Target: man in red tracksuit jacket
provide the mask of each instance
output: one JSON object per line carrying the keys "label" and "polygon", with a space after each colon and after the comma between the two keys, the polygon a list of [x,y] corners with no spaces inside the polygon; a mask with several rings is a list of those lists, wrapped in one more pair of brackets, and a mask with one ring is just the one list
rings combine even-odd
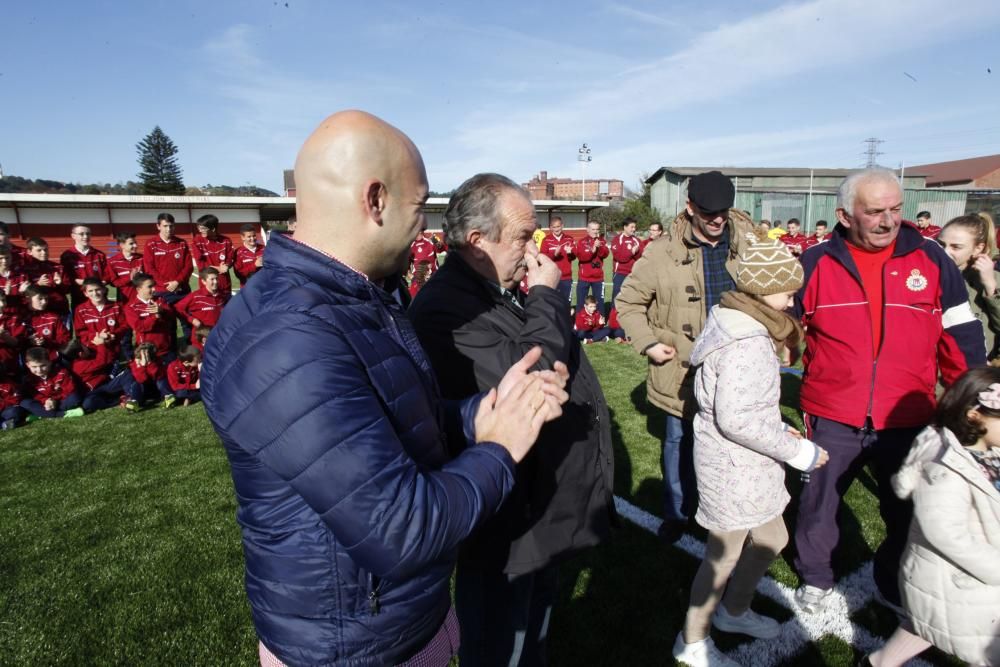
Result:
{"label": "man in red tracksuit jacket", "polygon": [[936,406],[935,389],[939,375],[946,386],[969,368],[986,364],[983,328],[970,309],[965,283],[955,264],[934,241],[923,238],[917,229],[901,220],[903,194],[897,177],[890,170],[870,169],[849,176],[840,187],[837,212],[839,225],[828,241],[806,250],[801,259],[806,279],[796,298],[796,313],[807,328],[801,403],[809,438],[829,453],[829,463],[810,474],[801,494],[795,541],[798,555],[796,565],[804,584],[795,594],[800,609],[808,614],[824,609],[834,582],[831,556],[839,540],[838,517],[842,496],[864,464],[870,462],[877,482],[881,515],[886,525],[886,538],[874,555],[874,576],[879,594],[888,605],[900,605],[897,575],[912,516],[912,504],[895,496],[890,484],[917,433],[931,421]]}
{"label": "man in red tracksuit jacket", "polygon": [[176,304],[175,309],[177,313],[182,319],[186,320],[193,330],[203,326],[215,327],[223,308],[232,294],[220,290],[220,276],[217,270],[211,266],[199,272],[201,287],[193,292]]}
{"label": "man in red tracksuit jacket", "polygon": [[103,280],[107,276],[108,270],[107,259],[104,253],[90,245],[91,235],[91,229],[87,226],[77,224],[71,229],[71,236],[74,242],[74,246],[64,251],[59,258],[69,285],[73,309],[87,300],[83,292],[83,280],[89,277],[95,277]]}
{"label": "man in red tracksuit jacket", "polygon": [[797,218],[793,218],[787,221],[787,234],[780,236],[780,241],[787,246],[790,252],[798,258],[809,245],[809,238],[801,233],[801,226],[800,222]]}
{"label": "man in red tracksuit jacket", "polygon": [[136,297],[125,308],[126,319],[134,334],[135,347],[146,342],[154,344],[156,354],[168,362],[174,358],[174,339],[176,331],[176,314],[173,308],[163,299],[154,294],[154,279],[149,275],[140,273],[132,280],[136,290]]}
{"label": "man in red tracksuit jacket", "polygon": [[628,217],[623,224],[623,230],[612,242],[611,251],[614,261],[612,304],[616,298],[624,281],[631,272],[636,260],[641,256],[642,246],[640,239],[635,236],[636,222]]}
{"label": "man in red tracksuit jacket", "polygon": [[575,258],[575,241],[569,236],[563,234],[563,220],[558,216],[551,219],[549,225],[549,233],[545,235],[540,246],[539,251],[549,257],[559,267],[561,274],[558,290],[569,304],[570,301],[573,277],[572,272],[572,262]]}
{"label": "man in red tracksuit jacket", "polygon": [[600,223],[592,221],[587,224],[587,235],[577,242],[575,253],[578,260],[577,297],[576,309],[583,309],[585,300],[589,291],[595,299],[599,313],[604,313],[604,261],[610,252],[607,243],[601,236],[600,229]]}

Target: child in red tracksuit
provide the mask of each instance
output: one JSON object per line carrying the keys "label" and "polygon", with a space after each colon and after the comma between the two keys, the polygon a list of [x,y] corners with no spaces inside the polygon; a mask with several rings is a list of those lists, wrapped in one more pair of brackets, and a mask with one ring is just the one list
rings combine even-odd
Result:
{"label": "child in red tracksuit", "polygon": [[33,285],[27,288],[23,294],[28,307],[25,317],[25,337],[29,345],[47,349],[51,361],[55,361],[58,357],[59,350],[69,342],[71,337],[70,333],[63,322],[63,317],[50,308],[49,292],[47,288],[41,286]]}
{"label": "child in red tracksuit", "polygon": [[617,343],[623,344],[629,341],[626,335],[618,320],[617,310],[613,305],[609,315],[607,324],[610,331],[610,338],[614,339]]}
{"label": "child in red tracksuit", "polygon": [[205,343],[213,327],[205,326],[203,325],[192,330],[191,344],[203,354],[204,352]]}
{"label": "child in red tracksuit", "polygon": [[257,243],[256,226],[248,223],[242,226],[240,230],[242,245],[235,250],[235,257],[233,269],[243,286],[250,278],[263,264],[264,245]]}
{"label": "child in red tracksuit", "polygon": [[176,398],[171,389],[166,376],[165,368],[157,357],[156,348],[152,343],[147,342],[136,345],[135,356],[126,372],[132,380],[131,384],[127,382],[125,389],[128,396],[126,408],[130,410],[137,410],[147,401],[154,400],[158,397],[162,397],[164,402],[163,407],[170,409],[176,402]]}
{"label": "child in red tracksuit", "polygon": [[20,386],[12,376],[0,375],[0,429],[5,430],[13,429],[22,422],[26,412],[20,405],[22,398]]}
{"label": "child in red tracksuit", "polygon": [[178,358],[171,362],[167,368],[167,376],[170,387],[177,400],[182,401],[185,407],[200,400],[200,386],[199,377],[201,361],[201,352],[193,346],[185,346],[178,354]]}
{"label": "child in red tracksuit", "polygon": [[26,420],[30,422],[42,418],[67,418],[83,416],[84,412],[80,407],[80,398],[71,375],[65,368],[56,369],[50,359],[48,350],[40,347],[32,347],[25,352],[25,362],[28,372],[25,377],[22,398],[20,406],[30,414]]}
{"label": "child in red tracksuit", "polygon": [[211,267],[217,270],[218,280],[218,289],[229,295],[233,289],[230,277],[230,268],[233,264],[235,252],[232,240],[218,233],[219,220],[216,215],[206,214],[197,219],[196,227],[200,235],[193,240],[193,248],[192,253],[199,272]]}
{"label": "child in red tracksuit", "polygon": [[50,261],[48,243],[42,238],[34,237],[27,240],[27,253],[24,263],[20,268],[31,284],[49,289],[49,307],[55,312],[61,315],[69,314],[69,304],[67,296],[69,288],[68,281],[63,268],[60,264]]}
{"label": "child in red tracksuit", "polygon": [[574,328],[577,338],[585,344],[606,341],[610,331],[605,325],[605,318],[598,312],[596,299],[592,296],[587,296],[584,301],[584,308],[577,311]]}
{"label": "child in red tracksuit", "polygon": [[132,280],[137,292],[134,299],[125,307],[126,320],[134,333],[136,348],[143,343],[152,343],[157,354],[168,361],[175,357],[174,346],[176,331],[176,319],[174,309],[161,298],[154,296],[155,281],[149,274],[140,273]]}
{"label": "child in red tracksuit", "polygon": [[9,298],[0,291],[0,375],[6,375],[15,376],[19,374],[19,356],[21,351],[27,345],[26,328],[20,309],[6,306]]}
{"label": "child in red tracksuit", "polygon": [[62,349],[61,354],[65,364],[68,364],[71,374],[84,395],[83,404],[84,410],[89,412],[86,397],[98,387],[108,382],[117,358],[117,353],[104,343],[104,338],[99,334],[90,345],[85,345],[78,339],[74,339]]}
{"label": "child in red tracksuit", "polygon": [[124,305],[134,297],[135,289],[132,283],[134,276],[143,271],[143,255],[137,251],[138,247],[135,234],[130,232],[123,232],[116,235],[116,238],[120,252],[108,258],[108,271],[105,279],[117,289],[117,301]]}
{"label": "child in red tracksuit", "polygon": [[82,281],[81,292],[87,300],[75,309],[73,323],[74,331],[78,339],[86,346],[94,346],[96,337],[101,339],[96,345],[106,346],[116,357],[121,349],[121,342],[131,334],[125,315],[124,307],[121,303],[107,301],[107,287],[99,278],[89,277]]}
{"label": "child in red tracksuit", "polygon": [[191,293],[174,306],[178,315],[189,323],[193,330],[203,325],[215,326],[223,308],[231,296],[231,292],[223,292],[219,287],[220,275],[217,269],[210,267],[201,270],[199,274],[201,285],[199,289]]}

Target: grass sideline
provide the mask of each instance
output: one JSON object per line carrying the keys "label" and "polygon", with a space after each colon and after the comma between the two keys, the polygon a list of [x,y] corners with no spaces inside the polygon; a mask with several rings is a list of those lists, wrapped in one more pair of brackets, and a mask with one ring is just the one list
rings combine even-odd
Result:
{"label": "grass sideline", "polygon": [[[132,415],[116,409],[74,420],[45,421],[0,434],[0,468],[6,476],[0,498],[0,662],[15,664],[130,664],[252,665],[256,660],[256,642],[243,587],[242,553],[231,481],[224,453],[200,405],[167,412],[157,407]],[[573,560],[562,568],[560,593],[550,632],[550,660],[553,665],[638,665],[671,664],[670,649],[683,620],[689,585],[698,564],[694,558],[660,544],[653,535],[625,522],[614,540]],[[645,402],[645,362],[626,346],[603,344],[585,348],[600,376],[611,409],[616,455],[616,494],[657,515],[661,489],[659,442],[664,417]],[[850,490],[842,522],[846,545],[836,556],[838,575],[849,574],[868,558],[885,531],[870,493],[871,479],[864,475]],[[839,639],[827,637],[785,664],[853,666],[861,655]],[[875,604],[856,615],[856,621],[883,637],[893,629],[893,618]],[[787,553],[770,570],[777,580],[791,587],[798,584]],[[785,621],[792,612],[758,596],[754,606]],[[791,406],[797,398],[797,379],[786,376],[784,397]],[[724,649],[737,645],[734,636],[716,635]],[[960,664],[937,655],[933,664]],[[797,422],[793,407],[785,407],[786,414]],[[794,504],[785,517],[794,520]]]}

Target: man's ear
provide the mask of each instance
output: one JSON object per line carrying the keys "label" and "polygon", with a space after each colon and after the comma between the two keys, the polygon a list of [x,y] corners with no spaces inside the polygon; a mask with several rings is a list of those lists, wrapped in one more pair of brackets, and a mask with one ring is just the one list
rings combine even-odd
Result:
{"label": "man's ear", "polygon": [[851,222],[849,218],[845,209],[841,208],[837,208],[835,211],[835,215],[839,223],[843,225],[846,229],[851,227]]}
{"label": "man's ear", "polygon": [[686,210],[689,216],[693,218],[694,216],[694,212],[693,207],[690,201],[688,201],[686,205]]}
{"label": "man's ear", "polygon": [[381,225],[382,219],[386,204],[387,189],[383,183],[377,180],[372,180],[365,184],[363,193],[365,210],[370,219]]}

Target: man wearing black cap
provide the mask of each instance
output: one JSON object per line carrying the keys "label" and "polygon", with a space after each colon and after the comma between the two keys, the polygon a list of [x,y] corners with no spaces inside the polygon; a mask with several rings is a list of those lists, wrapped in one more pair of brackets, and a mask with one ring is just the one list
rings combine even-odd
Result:
{"label": "man wearing black cap", "polygon": [[734,207],[735,189],[731,181],[719,171],[709,171],[689,179],[687,206],[662,235],[665,241],[650,245],[636,263],[629,278],[624,282],[616,303],[619,319],[636,350],[648,358],[647,400],[666,412],[666,431],[663,443],[662,465],[664,478],[664,522],[659,535],[670,543],[679,538],[698,505],[692,458],[691,420],[697,407],[691,390],[694,374],[689,362],[693,342],[704,326],[708,311],[719,302],[722,293],[735,288],[736,260],[753,232],[752,221]]}

